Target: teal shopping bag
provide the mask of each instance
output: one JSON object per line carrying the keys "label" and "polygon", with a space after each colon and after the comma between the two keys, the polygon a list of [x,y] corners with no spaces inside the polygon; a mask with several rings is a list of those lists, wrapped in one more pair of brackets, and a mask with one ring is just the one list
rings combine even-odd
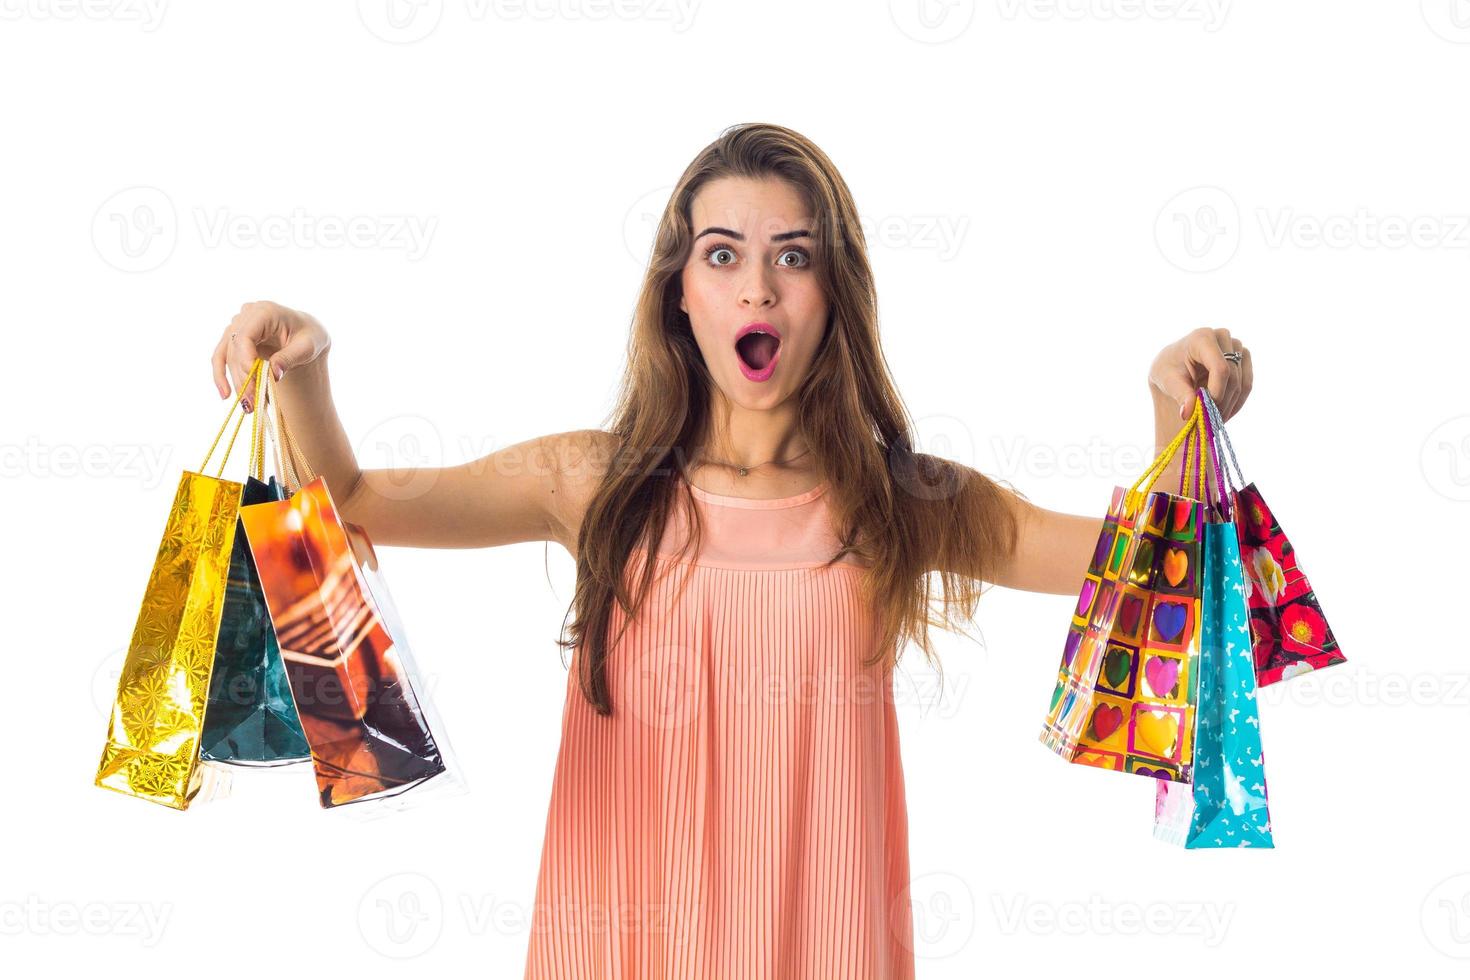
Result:
{"label": "teal shopping bag", "polygon": [[[1267,787],[1261,741],[1256,675],[1244,573],[1240,560],[1239,541],[1222,481],[1213,501],[1214,513],[1227,519],[1203,525],[1201,636],[1198,670],[1193,674],[1198,684],[1194,759],[1188,782],[1157,781],[1154,836],[1190,848],[1274,847],[1269,817]],[[1207,414],[1207,442],[1212,448],[1217,435]]]}
{"label": "teal shopping bag", "polygon": [[[238,520],[217,640],[200,743],[200,759],[238,765],[269,766],[310,760],[310,752],[295,707],[275,633],[248,542]],[[267,483],[250,476],[243,487],[241,505],[283,500],[288,496],[274,476]]]}

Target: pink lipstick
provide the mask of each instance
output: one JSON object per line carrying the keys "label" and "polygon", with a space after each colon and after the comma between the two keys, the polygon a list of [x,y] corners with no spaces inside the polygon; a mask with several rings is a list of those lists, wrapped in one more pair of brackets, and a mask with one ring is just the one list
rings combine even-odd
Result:
{"label": "pink lipstick", "polygon": [[747,324],[737,333],[734,344],[741,371],[746,378],[754,382],[764,382],[772,376],[779,360],[781,347],[781,334],[770,323],[755,321]]}

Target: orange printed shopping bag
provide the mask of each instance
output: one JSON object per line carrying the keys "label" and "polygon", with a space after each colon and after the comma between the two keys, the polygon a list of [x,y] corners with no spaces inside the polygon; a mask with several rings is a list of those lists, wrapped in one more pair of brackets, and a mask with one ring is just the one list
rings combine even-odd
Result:
{"label": "orange printed shopping bag", "polygon": [[313,762],[320,806],[327,808],[397,796],[439,775],[438,784],[450,782],[445,742],[431,730],[432,708],[414,685],[415,668],[381,577],[375,574],[376,559],[367,534],[341,520],[324,477],[314,475],[291,434],[277,400],[274,417],[276,441],[281,454],[280,473],[292,495],[287,500],[250,504],[239,511],[275,631],[287,678]]}

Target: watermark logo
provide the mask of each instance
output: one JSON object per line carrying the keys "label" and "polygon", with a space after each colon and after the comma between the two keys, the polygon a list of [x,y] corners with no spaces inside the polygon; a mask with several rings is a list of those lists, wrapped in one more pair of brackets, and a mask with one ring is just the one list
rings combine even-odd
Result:
{"label": "watermark logo", "polygon": [[1419,215],[1411,217],[1400,215],[1378,215],[1360,207],[1351,214],[1322,215],[1302,214],[1289,207],[1274,209],[1257,209],[1257,216],[1263,238],[1267,246],[1274,249],[1289,245],[1304,249],[1322,247],[1341,249],[1458,248],[1470,248],[1470,215]]}
{"label": "watermark logo", "polygon": [[367,945],[379,954],[392,959],[410,959],[427,953],[439,941],[444,925],[444,904],[438,885],[424,874],[403,872],[381,879],[367,890],[360,901],[357,914],[359,931]]}
{"label": "watermark logo", "polygon": [[651,258],[652,248],[660,219],[674,189],[673,185],[667,185],[650,190],[640,196],[628,209],[623,218],[623,236],[625,245],[631,257],[640,266],[646,265]]}
{"label": "watermark logo", "polygon": [[1231,0],[997,0],[1000,14],[1004,20],[1015,20],[1023,16],[1032,20],[1101,21],[1170,21],[1200,24],[1207,33],[1216,32],[1223,26],[1229,11]]}
{"label": "watermark logo", "polygon": [[[890,450],[890,469],[899,488],[919,499],[930,500],[951,499],[962,490],[965,470],[961,467],[974,467],[976,449],[973,431],[963,419],[945,414],[932,414],[914,419],[912,457],[899,458],[895,449]],[[934,466],[921,456],[933,456],[960,466]]]}
{"label": "watermark logo", "polygon": [[[1289,206],[1254,208],[1254,222],[1261,244],[1270,249],[1394,250],[1408,248],[1427,250],[1470,250],[1470,214],[1424,215],[1378,213],[1363,207],[1340,213],[1306,213]],[[1179,193],[1167,203],[1156,218],[1155,235],[1160,252],[1173,265],[1188,272],[1211,272],[1232,260],[1247,227],[1231,194],[1218,187],[1198,187]]]}
{"label": "watermark logo", "polygon": [[685,728],[697,717],[701,704],[699,697],[698,657],[687,647],[677,644],[657,644],[643,652],[634,666],[628,704],[634,716],[644,725],[660,731],[673,731]]}
{"label": "watermark logo", "polygon": [[661,946],[683,946],[697,933],[703,910],[698,902],[588,901],[568,893],[553,891],[552,896],[533,905],[484,893],[450,891],[446,902],[438,884],[421,873],[405,872],[386,877],[370,887],[360,900],[358,914],[360,931],[367,945],[385,958],[403,960],[423,955],[435,946],[447,927],[461,929],[470,936],[555,935],[606,944],[614,931],[624,937],[659,936]]}
{"label": "watermark logo", "polygon": [[1155,224],[1155,241],[1162,255],[1176,267],[1189,272],[1207,272],[1222,268],[1234,255],[1241,239],[1241,224],[1238,206],[1230,194],[1219,187],[1201,186],[1183,191],[1173,197],[1159,212]]}
{"label": "watermark logo", "polygon": [[139,939],[143,947],[152,948],[161,940],[173,910],[173,904],[125,901],[115,902],[95,901],[82,903],[71,901],[47,901],[34,894],[22,900],[0,901],[0,936],[75,936],[81,934],[93,936],[115,936]]}
{"label": "watermark logo", "polygon": [[[492,19],[501,23],[523,21],[634,21],[667,22],[675,33],[683,33],[693,25],[699,0],[465,0],[452,11],[473,24]],[[444,0],[358,0],[358,19],[373,36],[392,44],[409,44],[425,39],[437,30],[445,14]]]}
{"label": "watermark logo", "polygon": [[[142,645],[135,648],[130,644],[110,651],[95,668],[90,686],[93,703],[100,717],[110,718],[118,700],[123,675],[130,653],[136,651],[135,672],[129,679],[129,687],[135,691],[140,683],[168,686],[183,673],[183,667],[175,663],[176,650],[173,645]],[[396,680],[377,680],[349,687],[334,673],[314,673],[290,678],[290,702],[299,709],[334,708],[349,705],[362,710],[380,702],[396,709],[403,703],[403,689]],[[209,704],[261,709],[273,702],[276,696],[272,680],[264,667],[220,673],[223,668],[216,662],[209,689]],[[415,673],[410,680],[413,690],[421,700],[431,700],[438,689],[442,675],[437,672]]]}
{"label": "watermark logo", "polygon": [[298,206],[288,214],[248,214],[225,207],[187,209],[184,222],[169,195],[157,187],[139,185],[116,192],[99,206],[92,220],[92,241],[103,261],[123,272],[147,272],[162,266],[172,255],[185,231],[200,247],[246,249],[371,249],[403,252],[409,261],[419,261],[427,252],[438,225],[438,217],[408,214],[356,215],[313,214]]}
{"label": "watermark logo", "polygon": [[1119,480],[1129,484],[1154,458],[1154,451],[1139,445],[1122,444],[1117,446],[1092,435],[1086,443],[1067,443],[1056,445],[1031,441],[1022,436],[1007,438],[992,435],[991,448],[997,477],[1010,480],[1020,476],[1043,479],[1064,478],[1068,479],[1095,478]]}
{"label": "watermark logo", "polygon": [[30,435],[24,443],[0,443],[0,478],[71,479],[112,479],[137,480],[146,491],[158,487],[170,473],[169,462],[173,447],[166,445],[134,444],[47,444]]}
{"label": "watermark logo", "polygon": [[[894,250],[916,250],[933,252],[940,261],[950,261],[960,254],[972,222],[968,215],[931,213],[870,215],[859,213],[857,230],[870,249],[877,247]],[[659,223],[674,189],[673,185],[665,185],[643,193],[626,211],[623,220],[623,240],[629,255],[640,267],[645,266],[651,258]],[[843,236],[843,228],[824,229],[812,228],[812,232],[819,236],[828,230],[834,243]],[[729,227],[736,227],[750,214],[730,214]]]}
{"label": "watermark logo", "polygon": [[417,261],[425,255],[438,223],[437,217],[401,214],[340,216],[331,214],[315,215],[298,206],[289,214],[244,214],[227,208],[193,209],[198,238],[206,248],[232,247],[237,249],[266,248],[395,250],[404,252],[409,261]]}
{"label": "watermark logo", "polygon": [[1420,5],[1422,15],[1426,23],[1435,34],[1444,40],[1459,44],[1470,43],[1470,0],[1421,0]]}
{"label": "watermark logo", "polygon": [[1225,940],[1236,904],[1198,901],[1113,902],[1094,894],[1085,901],[1035,901],[1024,895],[1009,896],[992,895],[992,906],[999,931],[1006,936],[1022,932],[1035,935],[1062,935],[1187,936],[1200,938],[1206,947],[1217,947]]}
{"label": "watermark logo", "polygon": [[682,33],[692,26],[698,7],[698,0],[466,0],[466,10],[470,20],[479,21],[491,16],[500,21],[532,20],[541,21],[604,21],[608,20],[668,22],[675,33]]}
{"label": "watermark logo", "polygon": [[874,219],[859,214],[858,220],[865,239],[870,246],[875,244],[892,250],[932,250],[940,261],[950,261],[960,252],[971,222],[967,215],[917,214],[912,215],[887,215]]}
{"label": "watermark logo", "polygon": [[[706,704],[702,694],[711,689],[719,691],[719,704],[732,713],[750,712],[757,719],[771,718],[792,708],[805,711],[817,706],[870,706],[897,701],[901,692],[908,702],[918,701],[923,711],[923,698],[938,699],[927,692],[938,685],[900,690],[873,670],[838,675],[815,667],[768,667],[741,661],[721,662],[701,656],[698,651],[679,644],[657,644],[640,655],[623,681],[627,709],[642,725],[665,732],[683,729],[704,717]],[[777,661],[799,661],[800,651],[777,651]],[[673,585],[676,590],[683,582],[674,578]],[[652,592],[649,601],[663,601]]]}
{"label": "watermark logo", "polygon": [[178,219],[172,200],[159,188],[140,185],[121,190],[104,201],[94,214],[92,225],[92,238],[99,255],[111,266],[125,272],[146,272],[161,266],[173,253],[178,237]]}
{"label": "watermark logo", "polygon": [[443,15],[443,0],[358,0],[357,6],[359,19],[369,32],[381,40],[395,44],[407,44],[422,40],[436,29]]}
{"label": "watermark logo", "polygon": [[889,0],[890,17],[897,28],[908,37],[921,43],[934,44],[942,43],[955,39],[967,30],[974,18],[976,5],[974,0]]}
{"label": "watermark logo", "polygon": [[1369,670],[1360,665],[1347,664],[1309,670],[1299,674],[1283,674],[1291,683],[1269,684],[1257,692],[1262,704],[1290,703],[1299,707],[1360,708],[1470,708],[1470,675],[1460,672],[1381,673]]}
{"label": "watermark logo", "polygon": [[364,468],[384,470],[386,479],[375,485],[374,489],[382,495],[397,500],[416,499],[429,491],[437,481],[444,457],[443,441],[438,428],[429,418],[416,415],[399,415],[384,420],[365,432],[357,445],[357,455]]}
{"label": "watermark logo", "polygon": [[1421,927],[1431,946],[1443,955],[1455,959],[1470,959],[1470,873],[1460,873],[1442,880],[1428,892],[1421,907]]}
{"label": "watermark logo", "polygon": [[892,672],[891,695],[896,709],[912,709],[922,718],[948,719],[955,717],[965,699],[973,678],[969,672],[961,673],[953,684],[946,683],[953,676],[949,673],[926,672],[914,676],[901,661]]}
{"label": "watermark logo", "polygon": [[1421,449],[1421,470],[1429,486],[1442,496],[1455,501],[1470,501],[1470,414],[1446,420],[1430,432]]}
{"label": "watermark logo", "polygon": [[125,665],[128,647],[116,647],[105,656],[99,663],[93,674],[90,686],[94,705],[99,715],[104,718],[110,717],[118,695],[119,682]]}
{"label": "watermark logo", "polygon": [[168,0],[3,0],[0,4],[0,21],[74,21],[80,19],[97,22],[106,21],[137,24],[143,32],[152,32],[161,25]]}
{"label": "watermark logo", "polygon": [[889,911],[894,916],[911,916],[913,951],[916,957],[927,959],[940,959],[954,956],[961,952],[975,934],[977,923],[977,907],[974,894],[968,883],[960,876],[947,872],[931,872],[913,878]]}

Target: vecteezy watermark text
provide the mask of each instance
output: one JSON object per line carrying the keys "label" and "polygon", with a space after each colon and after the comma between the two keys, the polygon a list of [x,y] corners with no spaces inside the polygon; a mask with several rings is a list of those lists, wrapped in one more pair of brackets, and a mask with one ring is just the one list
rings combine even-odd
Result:
{"label": "vecteezy watermark text", "polygon": [[139,937],[143,946],[152,948],[160,941],[173,909],[172,903],[159,903],[124,901],[49,901],[33,894],[21,900],[0,900],[0,936],[72,936],[77,935]]}
{"label": "vecteezy watermark text", "polygon": [[162,22],[168,0],[0,0],[0,21],[113,21],[121,23],[137,23],[144,32],[155,31]]}
{"label": "vecteezy watermark text", "polygon": [[21,443],[0,443],[0,479],[27,477],[51,479],[92,478],[135,479],[140,481],[145,489],[157,487],[165,477],[172,447],[164,445],[134,444],[47,444],[32,436]]}
{"label": "vecteezy watermark text", "polygon": [[182,222],[171,196],[157,187],[138,185],[118,191],[101,204],[94,215],[91,232],[95,248],[104,261],[123,272],[143,272],[158,268],[168,260],[188,230],[202,248],[335,250],[342,249],[401,251],[412,262],[425,256],[438,225],[438,216],[406,214],[351,214],[314,213],[298,206],[285,213],[255,213],[227,207],[191,207],[184,212],[191,221]]}
{"label": "vecteezy watermark text", "polygon": [[1231,0],[996,0],[999,14],[1005,20],[1012,21],[1023,17],[1032,20],[1105,21],[1171,21],[1199,23],[1206,32],[1212,33],[1222,28],[1230,8]]}

